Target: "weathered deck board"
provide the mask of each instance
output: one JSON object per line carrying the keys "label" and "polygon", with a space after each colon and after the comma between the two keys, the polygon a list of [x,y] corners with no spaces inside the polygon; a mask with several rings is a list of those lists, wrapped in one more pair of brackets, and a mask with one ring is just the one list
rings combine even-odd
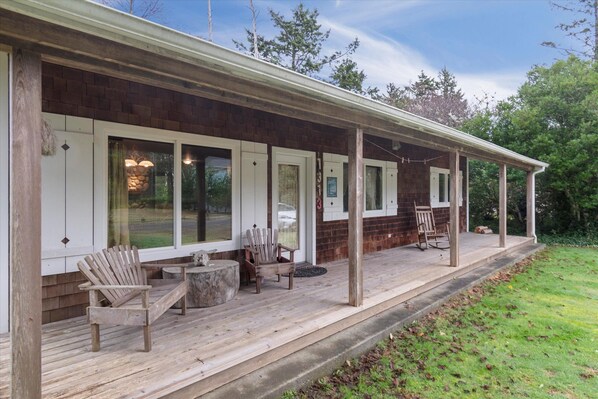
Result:
{"label": "weathered deck board", "polygon": [[[122,326],[102,328],[102,348],[100,352],[90,352],[90,329],[84,317],[48,324],[43,327],[42,346],[42,372],[43,398],[76,398],[157,397],[205,380],[204,392],[226,376],[245,373],[250,368],[273,361],[277,356],[297,350],[314,341],[366,318],[460,273],[472,265],[497,256],[505,250],[498,247],[498,236],[465,234],[461,238],[461,267],[449,268],[449,252],[432,249],[422,252],[412,246],[364,255],[364,305],[358,308],[348,305],[348,264],[346,260],[327,263],[328,274],[313,278],[297,278],[294,290],[288,291],[284,280],[280,283],[270,279],[265,283],[261,294],[256,295],[252,286],[242,286],[235,300],[211,308],[189,309],[186,317],[171,309],[154,324],[152,353],[142,352],[142,328]],[[0,397],[7,397],[8,389],[4,382],[8,380],[10,342],[6,334],[0,338]],[[526,237],[508,237],[506,251],[531,241]]]}

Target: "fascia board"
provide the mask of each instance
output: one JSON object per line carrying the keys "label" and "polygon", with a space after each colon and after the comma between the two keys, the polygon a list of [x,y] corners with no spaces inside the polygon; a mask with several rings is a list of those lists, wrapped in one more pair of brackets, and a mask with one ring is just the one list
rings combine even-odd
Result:
{"label": "fascia board", "polygon": [[412,128],[429,135],[443,138],[522,163],[537,168],[546,168],[548,164],[528,157],[457,130],[326,83],[252,57],[247,56],[204,40],[110,8],[90,1],[38,0],[14,0],[0,3],[0,7],[15,12],[52,23],[158,54],[167,54],[181,61],[203,66],[249,80],[262,83],[281,90],[298,93],[325,101],[342,107],[369,114],[395,124]]}

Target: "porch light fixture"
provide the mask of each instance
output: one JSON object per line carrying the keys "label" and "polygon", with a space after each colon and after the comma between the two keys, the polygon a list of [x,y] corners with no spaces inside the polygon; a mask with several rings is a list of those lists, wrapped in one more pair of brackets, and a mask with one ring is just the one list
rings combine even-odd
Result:
{"label": "porch light fixture", "polygon": [[151,167],[155,166],[154,165],[151,161],[147,160],[144,160],[138,163],[139,166],[142,166],[146,168]]}
{"label": "porch light fixture", "polygon": [[185,165],[189,165],[193,163],[193,160],[189,159],[185,159],[182,161]]}
{"label": "porch light fixture", "polygon": [[397,140],[392,140],[392,150],[395,151],[399,150],[401,147],[401,143]]}
{"label": "porch light fixture", "polygon": [[132,167],[141,166],[146,168],[153,167],[154,163],[146,158],[145,153],[137,151],[133,145],[132,150],[127,151],[127,156],[125,159],[125,167]]}

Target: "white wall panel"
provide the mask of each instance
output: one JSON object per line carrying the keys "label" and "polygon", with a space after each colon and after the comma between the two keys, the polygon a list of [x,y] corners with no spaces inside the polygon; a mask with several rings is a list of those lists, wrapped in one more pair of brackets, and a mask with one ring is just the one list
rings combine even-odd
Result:
{"label": "white wall panel", "polygon": [[260,153],[242,152],[241,157],[241,213],[242,217],[241,230],[242,242],[245,243],[245,231],[255,226],[263,228],[267,227],[268,205],[268,197],[267,174],[268,158],[267,154]]}
{"label": "white wall panel", "polygon": [[[75,261],[67,257],[86,255],[93,251],[93,136],[85,132],[89,123],[78,117],[69,125],[82,132],[55,131],[57,139],[56,155],[42,157],[42,275],[58,274],[77,270]],[[54,115],[44,115],[55,126],[60,119]],[[66,117],[66,126],[74,120],[70,117]]]}

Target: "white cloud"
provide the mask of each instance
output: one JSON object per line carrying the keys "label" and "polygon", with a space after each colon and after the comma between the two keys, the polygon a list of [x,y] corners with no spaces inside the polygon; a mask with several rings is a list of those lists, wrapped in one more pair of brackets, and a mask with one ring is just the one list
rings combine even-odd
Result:
{"label": "white cloud", "polygon": [[[357,36],[361,43],[357,51],[352,58],[367,75],[366,85],[377,87],[384,91],[386,84],[391,82],[400,85],[406,85],[415,80],[422,70],[428,75],[435,76],[442,67],[433,66],[426,56],[414,49],[391,38],[383,35],[376,35],[332,21],[321,16],[320,21],[325,27],[332,29],[332,35],[327,45],[329,52],[345,46]],[[482,98],[484,94],[494,95],[496,99],[503,99],[515,93],[517,88],[525,80],[525,72],[511,71],[491,71],[482,73],[460,72],[447,65],[448,69],[455,74],[458,83],[469,100],[473,101],[475,97]]]}
{"label": "white cloud", "polygon": [[469,101],[475,101],[475,97],[481,99],[486,94],[493,96],[497,100],[502,100],[516,93],[517,89],[525,80],[526,75],[524,71],[518,72],[510,72],[496,71],[498,72],[483,74],[459,73],[455,74],[459,86],[466,95]]}

